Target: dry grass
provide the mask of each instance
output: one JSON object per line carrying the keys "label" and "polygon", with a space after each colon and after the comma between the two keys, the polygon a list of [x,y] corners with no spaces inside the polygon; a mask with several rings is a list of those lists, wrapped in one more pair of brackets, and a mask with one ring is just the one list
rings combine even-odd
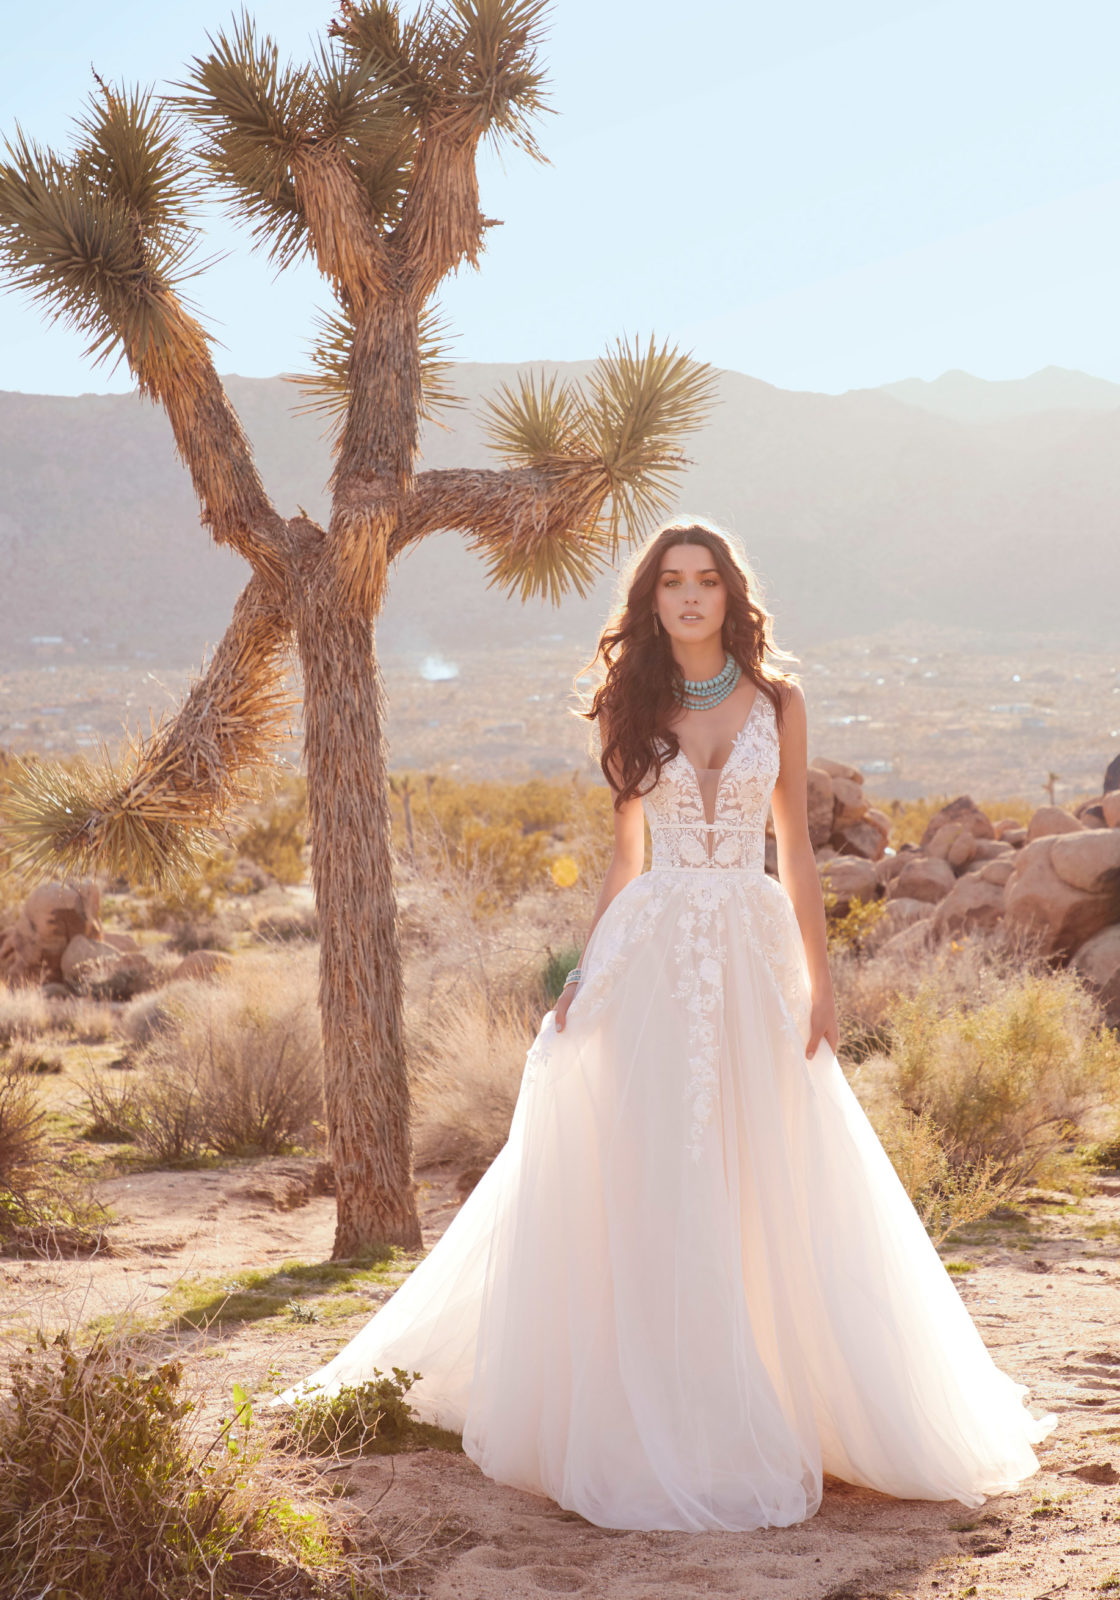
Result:
{"label": "dry grass", "polygon": [[85,997],[47,1000],[38,987],[8,987],[0,984],[0,1049],[17,1041],[30,1041],[47,1036],[60,1036],[83,1043],[101,1043],[111,1038],[116,1030],[116,1017],[111,1007]]}
{"label": "dry grass", "polygon": [[17,1039],[34,1039],[50,1030],[53,1020],[51,1005],[43,996],[39,987],[10,987],[0,984],[0,1048]]}
{"label": "dry grass", "polygon": [[418,1165],[457,1164],[465,1167],[489,1164],[506,1140],[527,1053],[539,1023],[539,1011],[513,1000],[490,1002],[480,988],[468,988],[421,1014],[406,1013],[413,1110],[414,1152]]}
{"label": "dry grass", "polygon": [[166,1026],[154,1033],[137,1060],[141,1119],[136,1131],[137,1142],[165,1160],[188,1159],[207,1149],[222,1153],[277,1153],[320,1140],[322,1109],[322,1051],[315,991],[314,961],[301,952],[258,957],[243,955],[224,983],[183,985],[166,1012]]}

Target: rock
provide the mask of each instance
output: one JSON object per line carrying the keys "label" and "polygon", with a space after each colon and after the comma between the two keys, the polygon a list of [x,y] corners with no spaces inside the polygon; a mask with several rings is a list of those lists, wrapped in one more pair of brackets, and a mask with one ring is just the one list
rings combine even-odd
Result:
{"label": "rock", "polygon": [[1008,843],[1015,849],[1022,848],[1027,842],[1027,829],[1022,826],[1006,830],[1002,835],[1002,841]]}
{"label": "rock", "polygon": [[67,983],[51,981],[42,985],[41,993],[44,998],[50,1000],[68,1000],[73,998],[75,992]]}
{"label": "rock", "polygon": [[94,882],[86,881],[67,885],[54,881],[40,885],[28,895],[14,925],[6,932],[0,947],[0,976],[15,982],[62,981],[61,958],[70,940],[80,936],[95,940],[100,938],[100,891]]}
{"label": "rock", "polygon": [[936,903],[945,896],[956,882],[956,876],[947,862],[934,857],[917,856],[905,864],[889,885],[888,894],[891,898],[899,897],[914,898]]}
{"label": "rock", "polygon": [[1027,827],[1027,840],[1032,841],[1041,837],[1082,831],[1083,825],[1069,812],[1058,806],[1044,806],[1034,812]]}
{"label": "rock", "polygon": [[962,830],[950,844],[946,858],[947,862],[956,872],[960,873],[971,863],[974,858],[978,842],[974,835]]}
{"label": "rock", "polygon": [[903,929],[889,938],[877,948],[876,956],[898,958],[908,962],[922,959],[932,948],[935,942],[935,918],[931,915]]}
{"label": "rock", "polygon": [[936,907],[929,902],[905,897],[896,897],[885,902],[882,915],[869,930],[863,941],[866,950],[873,953],[896,934],[915,923],[933,917]]}
{"label": "rock", "polygon": [[886,884],[896,876],[905,862],[913,852],[911,847],[903,846],[900,850],[892,853],[886,853],[874,864],[881,883]]}
{"label": "rock", "polygon": [[815,859],[819,865],[824,863],[832,859],[839,854],[835,847],[830,844],[825,844],[818,847],[814,850],[814,855]]}
{"label": "rock", "polygon": [[814,766],[809,766],[807,770],[807,804],[810,841],[815,851],[829,841],[833,826],[834,804],[832,781],[828,773]]}
{"label": "rock", "polygon": [[841,854],[857,856],[870,861],[876,861],[883,856],[886,844],[886,835],[867,818],[835,830],[831,838]]}
{"label": "rock", "polygon": [[1106,769],[1104,780],[1102,784],[1102,793],[1120,790],[1120,755],[1116,755]]}
{"label": "rock", "polygon": [[1010,878],[1015,868],[1015,860],[1006,856],[997,859],[985,861],[980,865],[976,875],[981,881],[1004,886]]}
{"label": "rock", "polygon": [[1113,1026],[1120,1026],[1120,924],[1113,924],[1098,932],[1076,951],[1071,963],[1096,993],[1104,1009],[1107,1020]]}
{"label": "rock", "polygon": [[1120,832],[1085,830],[1076,836],[1063,836],[1054,839],[1051,851],[1051,862],[1054,870],[1065,883],[1088,894],[1117,895],[1117,914],[1120,918]]}
{"label": "rock", "polygon": [[942,824],[931,837],[925,847],[927,855],[941,859],[947,859],[950,846],[966,831],[960,821]]}
{"label": "rock", "polygon": [[854,856],[837,855],[820,869],[822,887],[833,891],[837,898],[832,915],[845,916],[855,900],[871,901],[881,897],[882,890],[874,864]]}
{"label": "rock", "polygon": [[1111,828],[1120,827],[1120,790],[1114,790],[1105,794],[1100,802],[1103,816],[1106,823]]}
{"label": "rock", "polygon": [[1013,855],[1013,848],[1006,840],[998,839],[975,839],[974,859],[983,862]]}
{"label": "rock", "polygon": [[1002,886],[983,879],[977,872],[961,878],[937,906],[935,928],[939,935],[952,936],[980,931],[992,931],[1001,921],[1004,914],[1004,890]]}
{"label": "rock", "polygon": [[869,802],[864,798],[859,784],[840,776],[833,776],[831,780],[834,802],[833,825],[833,834],[842,829],[862,820],[870,808]]}
{"label": "rock", "polygon": [[812,760],[811,765],[826,773],[832,778],[842,778],[856,785],[862,785],[864,780],[862,772],[853,766],[823,757],[819,757]]}
{"label": "rock", "polygon": [[140,945],[131,935],[115,932],[103,932],[101,936],[101,942],[112,947],[122,953],[136,953],[140,951]]}
{"label": "rock", "polygon": [[998,820],[993,824],[995,840],[1002,841],[1005,837],[1006,833],[1010,831],[1022,831],[1022,826],[1016,818],[1003,818]]}
{"label": "rock", "polygon": [[1074,807],[1072,815],[1087,828],[1103,828],[1108,826],[1103,811],[1102,805],[1100,800],[1085,801]]}
{"label": "rock", "polygon": [[99,961],[115,961],[119,953],[116,948],[106,942],[94,940],[81,935],[70,940],[63,952],[60,962],[60,968],[63,981],[69,983],[77,980],[79,969]]}
{"label": "rock", "polygon": [[184,980],[207,981],[215,980],[231,970],[232,963],[229,957],[221,952],[209,950],[197,950],[188,954],[173,971],[170,976],[170,981]]}
{"label": "rock", "polygon": [[931,817],[921,840],[921,848],[926,849],[939,828],[947,823],[961,822],[976,838],[994,838],[994,828],[989,818],[972,800],[970,796],[965,795],[955,798]]}
{"label": "rock", "polygon": [[1045,836],[1028,843],[1019,854],[1005,890],[1005,913],[1008,926],[1037,934],[1043,955],[1072,955],[1080,946],[1116,919],[1120,897],[1116,892],[1090,893],[1070,883],[1055,870],[1051,855],[1060,845],[1064,847],[1066,872],[1085,874],[1100,867],[1101,863],[1078,859],[1078,851],[1111,839],[1116,835],[1092,831],[1073,836]]}

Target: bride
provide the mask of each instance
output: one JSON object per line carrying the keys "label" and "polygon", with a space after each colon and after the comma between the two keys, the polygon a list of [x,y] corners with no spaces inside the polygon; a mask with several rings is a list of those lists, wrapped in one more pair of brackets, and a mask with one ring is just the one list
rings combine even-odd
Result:
{"label": "bride", "polygon": [[[840,1067],[821,890],[806,823],[806,708],[800,686],[765,661],[779,656],[749,568],[725,534],[706,522],[676,520],[655,533],[634,560],[623,604],[598,643],[606,674],[584,715],[595,723],[614,802],[615,848],[580,962],[530,1048],[507,1142],[430,1253],[345,1349],[271,1403],[330,1395],[398,1365],[423,1374],[410,1393],[420,1418],[462,1432],[464,1451],[494,1480],[540,1494],[606,1528],[740,1531],[799,1522],[820,1507],[823,1472],[895,1496],[980,1504],[1038,1470],[1033,1448],[1056,1424],[1026,1410],[1026,1390],[995,1366]],[[767,808],[772,809],[779,878],[763,870]],[[649,822],[653,864],[643,873],[645,820]]]}

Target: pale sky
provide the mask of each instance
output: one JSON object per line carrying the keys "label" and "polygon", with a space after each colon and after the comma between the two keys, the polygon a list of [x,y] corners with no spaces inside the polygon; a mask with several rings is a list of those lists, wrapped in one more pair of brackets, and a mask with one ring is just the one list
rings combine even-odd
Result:
{"label": "pale sky", "polygon": [[[547,54],[555,111],[537,130],[552,165],[541,167],[515,151],[481,161],[483,211],[505,222],[491,232],[481,270],[450,281],[442,297],[458,360],[588,359],[618,333],[669,336],[705,359],[785,387],[835,392],[962,368],[989,379],[1016,378],[1053,363],[1120,381],[1120,98],[1114,89],[1120,25],[1117,0],[701,0],[555,0]],[[115,82],[167,83],[233,13],[218,0],[58,0],[51,6],[1,0],[5,49],[0,64],[0,133],[19,123],[41,142],[60,143],[91,85],[90,65]],[[301,369],[315,310],[330,298],[310,266],[276,279],[232,223],[207,218],[207,248],[229,253],[190,289],[219,340],[218,370],[260,376]],[[91,369],[74,334],[52,327],[14,293],[0,294],[0,389],[60,393],[129,389],[128,373]],[[297,59],[335,9],[323,0],[264,0],[249,9]]]}

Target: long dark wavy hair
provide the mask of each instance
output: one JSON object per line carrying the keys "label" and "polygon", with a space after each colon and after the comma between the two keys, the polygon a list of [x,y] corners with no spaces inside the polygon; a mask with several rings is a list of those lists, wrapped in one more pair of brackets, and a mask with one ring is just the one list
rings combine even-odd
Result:
{"label": "long dark wavy hair", "polygon": [[[664,765],[679,753],[679,741],[668,725],[684,681],[667,633],[655,624],[654,598],[664,552],[677,544],[705,546],[726,588],[727,603],[721,638],[724,649],[736,659],[745,675],[773,702],[779,731],[783,720],[783,685],[796,681],[796,676],[766,665],[766,656],[792,661],[800,659],[773,643],[771,615],[761,603],[761,589],[749,564],[721,529],[703,519],[680,517],[660,526],[637,552],[620,582],[626,597],[610,617],[600,637],[596,653],[577,677],[593,673],[602,661],[604,675],[587,708],[576,713],[591,723],[605,715],[606,738],[601,741],[600,765],[607,780],[615,787],[615,809],[634,795],[647,793],[656,785]],[[644,791],[639,785],[652,772],[652,780]]]}

